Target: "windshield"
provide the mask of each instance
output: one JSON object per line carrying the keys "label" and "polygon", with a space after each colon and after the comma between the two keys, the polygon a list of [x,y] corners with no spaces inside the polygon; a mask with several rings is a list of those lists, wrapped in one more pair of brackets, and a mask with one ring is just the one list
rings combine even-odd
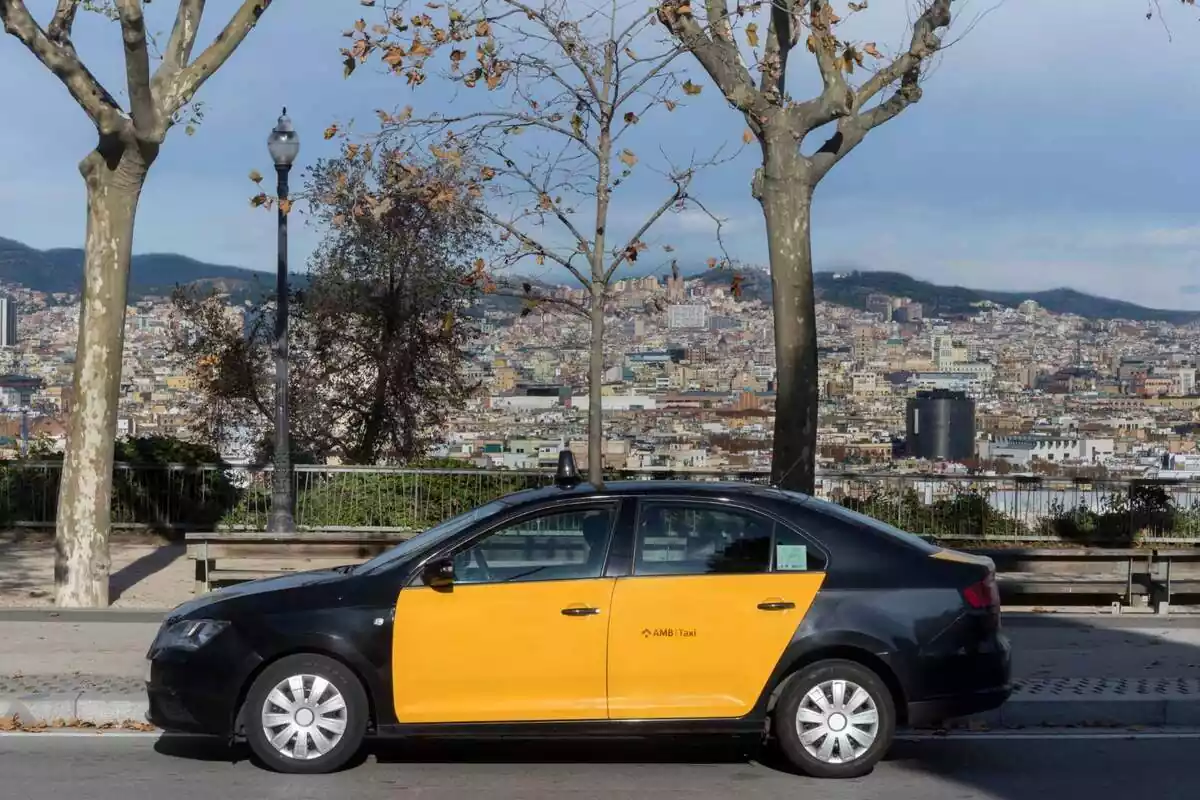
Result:
{"label": "windshield", "polygon": [[401,562],[411,555],[427,548],[435,547],[477,521],[493,516],[509,505],[503,501],[497,500],[451,518],[382,553],[359,566],[354,572],[367,572]]}
{"label": "windshield", "polygon": [[921,537],[872,517],[852,510],[840,504],[815,498],[809,498],[808,505],[820,513],[866,528],[902,541],[927,553],[940,552],[940,548]]}

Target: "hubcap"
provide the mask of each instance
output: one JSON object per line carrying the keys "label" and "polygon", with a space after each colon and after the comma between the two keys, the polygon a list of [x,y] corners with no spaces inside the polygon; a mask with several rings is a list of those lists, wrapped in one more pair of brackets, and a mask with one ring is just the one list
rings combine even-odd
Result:
{"label": "hubcap", "polygon": [[338,688],[323,677],[311,675],[296,675],[279,682],[269,694],[262,707],[261,724],[267,739],[278,752],[289,758],[304,760],[317,758],[329,752],[340,742],[346,731],[348,710],[344,699]]}
{"label": "hubcap", "polygon": [[863,688],[850,681],[835,680],[821,683],[809,691],[800,703],[796,717],[796,727],[801,743],[809,754],[824,763],[841,764],[853,761],[863,756],[876,740],[879,732],[879,714],[874,698]]}

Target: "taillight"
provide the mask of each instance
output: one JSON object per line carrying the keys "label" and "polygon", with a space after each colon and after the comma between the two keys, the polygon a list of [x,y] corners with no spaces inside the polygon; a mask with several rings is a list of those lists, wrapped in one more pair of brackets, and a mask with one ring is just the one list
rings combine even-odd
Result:
{"label": "taillight", "polygon": [[1000,604],[999,590],[994,574],[990,574],[985,579],[965,588],[962,592],[964,599],[968,606],[975,609],[984,610],[999,608]]}

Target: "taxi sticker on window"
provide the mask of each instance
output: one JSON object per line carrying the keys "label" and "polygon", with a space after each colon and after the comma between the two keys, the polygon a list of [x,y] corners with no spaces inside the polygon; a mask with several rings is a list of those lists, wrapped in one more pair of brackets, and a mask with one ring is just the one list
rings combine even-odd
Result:
{"label": "taxi sticker on window", "polygon": [[791,545],[777,544],[776,549],[776,569],[783,571],[807,571],[807,545]]}

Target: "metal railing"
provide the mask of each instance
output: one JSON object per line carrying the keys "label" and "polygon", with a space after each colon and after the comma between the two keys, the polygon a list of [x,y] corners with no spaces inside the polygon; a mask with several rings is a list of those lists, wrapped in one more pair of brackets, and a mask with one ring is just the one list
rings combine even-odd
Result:
{"label": "metal railing", "polygon": [[[816,495],[846,505],[904,529],[951,542],[1003,542],[1103,544],[1200,544],[1200,482],[1144,481],[1092,481],[1046,478],[863,474],[818,474]],[[423,469],[299,465],[295,467],[296,523],[300,530],[418,531],[450,516],[514,491],[550,485],[554,477],[551,471],[463,469]],[[270,502],[270,468],[238,468],[213,465],[117,465],[113,472],[112,515],[114,527],[162,530],[262,530],[266,525]],[[0,527],[49,527],[54,524],[61,462],[9,462],[0,464]],[[767,473],[645,469],[613,473],[611,478],[721,480],[767,483]]]}

